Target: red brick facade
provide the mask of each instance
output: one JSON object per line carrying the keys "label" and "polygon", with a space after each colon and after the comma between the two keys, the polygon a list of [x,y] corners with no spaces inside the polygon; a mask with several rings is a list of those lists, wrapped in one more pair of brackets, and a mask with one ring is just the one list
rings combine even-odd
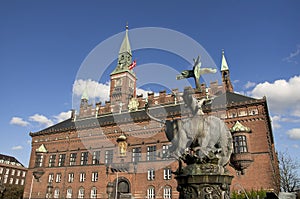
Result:
{"label": "red brick facade", "polygon": [[[170,171],[176,171],[178,164],[176,160],[165,156],[168,147],[170,143],[166,137],[163,125],[150,119],[145,112],[145,98],[141,96],[135,96],[135,74],[127,69],[119,71],[115,70],[111,77],[110,101],[103,105],[99,104],[95,106],[89,105],[86,98],[82,99],[79,115],[75,116],[74,111],[70,119],[38,132],[30,134],[32,138],[32,150],[24,194],[24,198],[43,198],[47,197],[60,198],[108,198],[109,186],[112,185],[110,196],[114,198],[116,193],[121,198],[178,198],[177,183]],[[229,76],[229,71],[223,72],[223,84],[219,85],[215,82],[210,84],[209,95],[214,98],[211,105],[204,108],[206,114],[214,115],[223,119],[233,134],[235,151],[227,168],[234,177],[231,189],[239,191],[243,188],[247,190],[268,190],[279,191],[279,176],[277,156],[275,152],[274,143],[266,99],[255,99],[234,93]],[[149,92],[147,99],[151,110],[156,117],[169,119],[179,117],[181,113],[180,105],[182,101],[174,95],[161,91],[158,97]],[[205,92],[196,92],[195,97],[206,96]],[[117,81],[124,76],[121,84],[116,88]],[[131,52],[125,55],[131,60]],[[127,92],[117,92],[123,89]]]}

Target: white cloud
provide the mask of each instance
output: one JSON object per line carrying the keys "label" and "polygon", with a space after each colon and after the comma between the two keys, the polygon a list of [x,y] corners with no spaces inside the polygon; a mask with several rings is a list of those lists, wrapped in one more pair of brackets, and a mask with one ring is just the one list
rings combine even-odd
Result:
{"label": "white cloud", "polygon": [[29,120],[32,121],[36,122],[42,125],[45,125],[47,127],[53,125],[53,121],[47,118],[46,116],[38,114],[36,114],[34,115],[29,117]]}
{"label": "white cloud", "polygon": [[287,130],[287,134],[291,140],[292,139],[296,140],[300,139],[300,128],[294,128],[292,129],[288,131]]}
{"label": "white cloud", "polygon": [[22,150],[24,148],[20,145],[16,146],[14,146],[10,149],[15,150]]}
{"label": "white cloud", "polygon": [[281,125],[278,123],[282,121],[282,118],[280,116],[276,115],[271,117],[272,125],[273,129],[277,129],[281,128]]}
{"label": "white cloud", "polygon": [[249,81],[244,85],[245,89],[248,89],[253,87],[257,84],[254,82]]}
{"label": "white cloud", "polygon": [[300,145],[296,144],[291,145],[294,147],[292,148],[298,149],[300,147],[298,146]]}
{"label": "white cloud", "polygon": [[253,90],[249,92],[252,96],[256,98],[260,98],[264,96],[266,96],[270,107],[270,109],[273,113],[280,114],[281,114],[285,112],[290,111],[292,115],[296,116],[299,115],[300,111],[300,97],[299,93],[300,89],[300,76],[294,76],[287,81],[283,79],[277,80],[273,82],[272,83],[268,82],[261,83],[255,86]]}
{"label": "white cloud", "polygon": [[71,116],[71,111],[66,111],[68,112],[62,112],[59,114],[55,116],[53,116],[56,120],[57,123],[61,122],[70,118]]}
{"label": "white cloud", "polygon": [[24,120],[22,119],[24,118],[16,117],[12,117],[11,121],[10,119],[10,124],[15,125],[23,126],[24,127],[29,125],[30,123]]}
{"label": "white cloud", "polygon": [[298,64],[298,61],[295,60],[295,56],[296,57],[300,55],[300,45],[297,45],[297,47],[295,51],[290,53],[290,55],[282,59],[282,60],[287,62],[292,63]]}
{"label": "white cloud", "polygon": [[76,80],[73,85],[73,94],[78,97],[81,97],[85,90],[89,98],[89,100],[99,100],[103,102],[107,100],[109,100],[109,95],[110,87],[109,83],[104,84],[100,83],[97,82],[90,79],[86,80],[78,79],[80,80]]}
{"label": "white cloud", "polygon": [[149,91],[138,88],[136,90],[137,95],[143,94],[144,99],[145,98],[149,95],[147,94],[153,92],[149,90]]}
{"label": "white cloud", "polygon": [[[76,80],[73,85],[73,94],[78,97],[81,97],[84,92],[86,92],[89,98],[89,101],[94,100],[97,102],[99,100],[103,102],[109,100],[110,86],[111,85],[107,82],[106,84],[99,83],[90,79],[86,80],[78,79],[80,80]],[[138,95],[143,94],[143,97],[147,97],[147,93],[152,91],[150,91],[146,90],[138,88],[137,88],[136,92]]]}

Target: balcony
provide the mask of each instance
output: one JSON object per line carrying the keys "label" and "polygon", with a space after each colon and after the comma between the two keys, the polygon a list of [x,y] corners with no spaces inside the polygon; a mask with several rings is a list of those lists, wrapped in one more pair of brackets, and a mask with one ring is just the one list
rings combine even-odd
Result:
{"label": "balcony", "polygon": [[247,152],[248,153],[234,153],[231,155],[231,159],[230,161],[233,165],[236,170],[241,171],[242,176],[243,175],[246,169],[250,166],[253,161],[253,158],[251,153]]}

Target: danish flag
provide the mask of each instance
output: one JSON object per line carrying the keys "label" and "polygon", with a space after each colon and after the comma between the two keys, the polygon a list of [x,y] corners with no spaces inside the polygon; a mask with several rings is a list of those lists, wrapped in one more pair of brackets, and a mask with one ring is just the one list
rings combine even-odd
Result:
{"label": "danish flag", "polygon": [[136,60],[135,60],[130,64],[129,69],[130,70],[132,70],[136,65]]}

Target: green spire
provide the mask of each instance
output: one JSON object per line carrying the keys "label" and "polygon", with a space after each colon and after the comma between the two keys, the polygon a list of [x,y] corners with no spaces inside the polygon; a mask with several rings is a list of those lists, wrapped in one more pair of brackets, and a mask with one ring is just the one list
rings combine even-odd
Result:
{"label": "green spire", "polygon": [[124,38],[123,39],[122,43],[120,47],[118,58],[118,61],[117,66],[113,72],[112,71],[111,75],[114,74],[120,73],[125,71],[129,72],[133,74],[133,71],[128,69],[128,68],[132,62],[132,54],[129,40],[128,31],[128,25],[126,25],[126,29]]}
{"label": "green spire", "polygon": [[124,38],[119,51],[119,54],[126,53],[130,54],[131,55],[132,55],[131,50],[130,44],[128,36],[128,25],[126,25],[125,37]]}
{"label": "green spire", "polygon": [[229,68],[225,57],[224,50],[223,48],[222,51],[222,58],[221,67],[221,71],[229,70]]}

